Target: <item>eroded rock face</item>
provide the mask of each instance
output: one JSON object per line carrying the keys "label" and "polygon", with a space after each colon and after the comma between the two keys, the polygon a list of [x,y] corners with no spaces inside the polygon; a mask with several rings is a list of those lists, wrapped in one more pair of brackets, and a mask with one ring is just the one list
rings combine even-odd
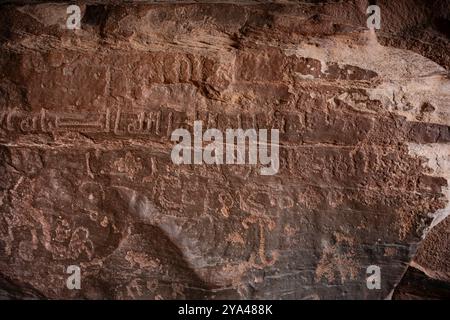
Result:
{"label": "eroded rock face", "polygon": [[[412,21],[395,17],[386,2],[386,33],[365,30],[367,1],[342,3],[152,4],[117,5],[112,2],[88,2],[80,5],[83,17],[80,30],[66,30],[67,4],[12,4],[1,7],[0,112],[0,295],[13,298],[216,299],[316,299],[389,298],[406,271],[424,237],[441,228],[448,213],[450,82],[448,78],[448,39],[437,26],[447,22],[444,9],[432,16],[419,3],[405,11],[415,21],[438,21],[422,33],[439,39],[430,55],[425,43],[412,48],[410,35],[400,34]],[[177,128],[191,129],[195,119],[212,128],[275,128],[280,130],[280,170],[275,176],[262,176],[255,165],[177,165],[172,163],[170,134]],[[82,290],[69,290],[66,286],[68,265],[80,265],[82,272]],[[378,265],[382,273],[380,290],[367,289],[367,266]],[[426,239],[416,260],[423,261],[430,252],[448,250],[447,240],[438,248]],[[434,6],[445,9],[449,1],[435,1]]]}

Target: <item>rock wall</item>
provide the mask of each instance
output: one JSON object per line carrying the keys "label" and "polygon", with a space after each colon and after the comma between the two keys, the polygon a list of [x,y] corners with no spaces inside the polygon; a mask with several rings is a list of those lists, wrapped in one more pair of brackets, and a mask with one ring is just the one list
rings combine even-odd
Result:
{"label": "rock wall", "polygon": [[[6,298],[173,299],[389,299],[397,288],[396,298],[422,297],[410,288],[419,281],[407,281],[421,270],[427,292],[422,298],[449,296],[446,288],[433,292],[435,280],[445,287],[450,282],[449,245],[450,114],[449,1],[380,1],[382,29],[370,32],[366,26],[368,1],[217,2],[81,1],[81,30],[67,30],[67,3],[8,2],[0,7],[0,296]],[[175,165],[171,160],[171,134],[177,127],[192,130],[194,120],[201,120],[208,128],[272,128],[280,131],[280,168],[276,175],[263,176],[256,165]],[[69,290],[66,285],[69,265],[81,266],[81,290]],[[370,290],[367,286],[367,267],[375,265],[381,268],[381,289]]]}

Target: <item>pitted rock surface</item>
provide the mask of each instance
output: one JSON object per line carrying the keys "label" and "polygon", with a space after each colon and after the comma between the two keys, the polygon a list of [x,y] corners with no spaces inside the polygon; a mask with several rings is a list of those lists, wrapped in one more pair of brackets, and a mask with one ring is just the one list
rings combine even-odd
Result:
{"label": "pitted rock surface", "polygon": [[[448,1],[431,1],[436,10],[427,10],[426,2],[376,1],[385,13],[381,31],[366,30],[366,1],[202,3],[84,1],[81,5],[81,30],[66,30],[67,3],[11,2],[0,7],[0,293],[5,298],[176,299],[389,299],[410,265],[429,270],[428,276],[449,282],[448,233],[450,152],[450,101],[448,22]],[[264,176],[252,165],[178,165],[171,163],[171,132],[178,127],[190,129],[196,119],[210,128],[274,128],[280,130],[280,170],[275,176]],[[70,291],[66,286],[68,265],[81,266],[82,289]],[[367,289],[367,266],[378,265],[382,273],[380,290]],[[425,40],[418,44],[415,35]]]}

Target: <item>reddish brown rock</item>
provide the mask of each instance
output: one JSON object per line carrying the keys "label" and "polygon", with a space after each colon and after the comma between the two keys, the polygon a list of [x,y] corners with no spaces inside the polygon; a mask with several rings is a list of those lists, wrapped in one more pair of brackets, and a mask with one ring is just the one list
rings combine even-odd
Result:
{"label": "reddish brown rock", "polygon": [[[111,1],[84,1],[80,31],[65,28],[67,4],[11,3],[0,8],[0,295],[7,298],[226,299],[385,299],[410,278],[404,277],[409,264],[419,264],[448,282],[448,238],[444,235],[449,202],[450,82],[448,78],[448,35],[442,27],[450,20],[445,10],[423,10],[425,1],[408,6],[406,0],[394,5],[381,1],[383,28],[375,33],[366,30],[366,1],[296,3],[143,3],[126,5]],[[194,119],[211,128],[275,128],[280,130],[280,171],[274,176],[262,176],[254,165],[177,165],[172,163],[170,133],[177,128],[192,129]],[[81,266],[81,290],[67,289],[67,266]],[[381,289],[369,290],[366,269],[373,265],[381,267]],[[416,44],[411,25],[427,25],[418,33],[440,41]],[[449,1],[432,1],[435,8],[445,8]],[[400,8],[405,15],[392,14]]]}

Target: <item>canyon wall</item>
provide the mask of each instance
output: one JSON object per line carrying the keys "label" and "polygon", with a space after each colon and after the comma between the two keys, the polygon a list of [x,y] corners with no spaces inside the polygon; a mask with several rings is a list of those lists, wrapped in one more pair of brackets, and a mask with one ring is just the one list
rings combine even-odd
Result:
{"label": "canyon wall", "polygon": [[[381,10],[381,29],[368,31],[366,9],[372,2],[354,1],[215,2],[81,1],[81,29],[67,30],[67,3],[43,3],[11,0],[0,7],[0,295],[4,298],[169,299],[395,299],[448,297],[450,279],[449,246],[450,154],[449,1],[376,1]],[[279,129],[280,167],[276,175],[264,176],[256,165],[175,165],[171,160],[171,133],[178,128],[192,129],[194,120],[202,120],[205,128]],[[69,290],[66,285],[68,265],[81,268],[81,290]],[[367,267],[376,266],[382,271],[380,289],[367,288]],[[415,288],[420,282],[407,280],[417,276],[426,290]]]}

